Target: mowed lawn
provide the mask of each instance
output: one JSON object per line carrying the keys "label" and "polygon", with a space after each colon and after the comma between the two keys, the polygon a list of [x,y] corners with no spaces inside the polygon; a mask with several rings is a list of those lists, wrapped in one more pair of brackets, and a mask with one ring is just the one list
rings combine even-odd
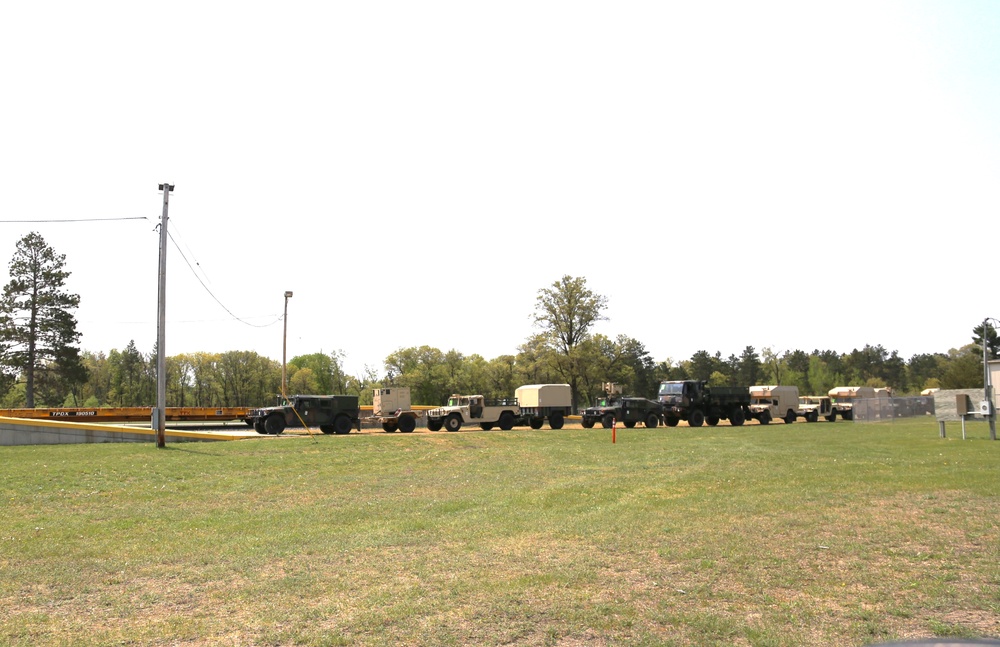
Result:
{"label": "mowed lawn", "polygon": [[954,422],[945,440],[929,418],[882,424],[814,423],[618,430],[615,444],[608,429],[476,431],[257,439],[223,443],[182,443],[158,450],[150,443],[0,448],[0,645],[859,645],[926,636],[1000,636],[1000,442],[990,441],[985,423],[970,424],[968,441]]}

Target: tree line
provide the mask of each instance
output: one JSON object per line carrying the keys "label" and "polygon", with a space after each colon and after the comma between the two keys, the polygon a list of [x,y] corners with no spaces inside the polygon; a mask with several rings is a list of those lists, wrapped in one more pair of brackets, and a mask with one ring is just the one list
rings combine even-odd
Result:
{"label": "tree line", "polygon": [[[688,359],[655,362],[641,342],[624,334],[613,338],[592,332],[595,323],[606,318],[607,298],[588,289],[585,278],[565,276],[537,292],[533,316],[538,332],[525,340],[516,353],[491,359],[425,346],[398,349],[386,357],[380,369],[366,367],[363,375],[347,375],[343,369],[343,351],[295,356],[286,364],[287,394],[357,394],[363,404],[371,404],[372,388],[393,385],[410,387],[414,404],[440,405],[453,393],[482,394],[489,398],[510,397],[522,384],[569,383],[576,407],[584,406],[601,393],[604,382],[616,382],[632,395],[655,398],[660,380],[703,379],[714,385],[784,384],[797,386],[801,394],[824,394],[834,386],[859,385],[891,388],[896,395],[913,395],[927,388],[973,388],[983,385],[983,333],[989,357],[996,357],[999,344],[995,328],[982,324],[974,328],[971,343],[947,353],[919,354],[906,359],[878,344],[844,353],[828,350],[778,352],[746,346],[739,355],[699,350]],[[81,297],[64,293],[65,257],[54,252],[36,232],[19,240],[0,305],[0,408],[35,407],[155,406],[156,402],[156,351],[140,352],[131,340],[122,351],[98,352],[79,351],[74,311]],[[238,407],[272,404],[281,390],[281,363],[251,351],[173,355],[166,358],[167,406]]]}

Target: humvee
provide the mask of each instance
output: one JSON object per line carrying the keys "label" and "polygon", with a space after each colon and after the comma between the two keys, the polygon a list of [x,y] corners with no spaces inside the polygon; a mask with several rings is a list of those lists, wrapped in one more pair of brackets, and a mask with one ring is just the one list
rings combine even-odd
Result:
{"label": "humvee", "polygon": [[349,434],[352,428],[360,429],[360,412],[358,396],[352,395],[295,395],[282,400],[278,406],[258,408],[248,412],[244,420],[260,434],[279,435],[288,427],[317,426],[325,434]]}

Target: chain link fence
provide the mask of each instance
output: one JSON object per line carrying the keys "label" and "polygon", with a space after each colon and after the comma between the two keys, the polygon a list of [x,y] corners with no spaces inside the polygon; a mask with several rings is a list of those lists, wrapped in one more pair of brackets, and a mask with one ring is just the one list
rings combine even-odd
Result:
{"label": "chain link fence", "polygon": [[853,421],[858,422],[890,422],[898,418],[908,418],[935,415],[934,396],[916,396],[912,397],[879,398],[855,400],[852,407],[853,413]]}

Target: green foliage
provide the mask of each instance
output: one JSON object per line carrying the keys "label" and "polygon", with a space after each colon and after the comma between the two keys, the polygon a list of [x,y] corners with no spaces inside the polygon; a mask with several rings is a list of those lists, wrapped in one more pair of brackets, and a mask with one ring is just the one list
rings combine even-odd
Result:
{"label": "green foliage", "polygon": [[[58,406],[72,387],[86,380],[86,371],[80,361],[79,349],[75,346],[80,336],[76,329],[76,320],[72,313],[79,305],[80,296],[64,291],[65,280],[71,275],[65,268],[65,255],[57,254],[38,233],[31,232],[16,243],[16,251],[9,264],[10,281],[4,288],[0,304],[0,362],[6,374],[19,373],[24,375],[26,406],[34,408],[37,387],[40,403]],[[43,377],[42,383],[36,385],[37,377]],[[48,371],[44,376],[38,375],[43,371]]]}

